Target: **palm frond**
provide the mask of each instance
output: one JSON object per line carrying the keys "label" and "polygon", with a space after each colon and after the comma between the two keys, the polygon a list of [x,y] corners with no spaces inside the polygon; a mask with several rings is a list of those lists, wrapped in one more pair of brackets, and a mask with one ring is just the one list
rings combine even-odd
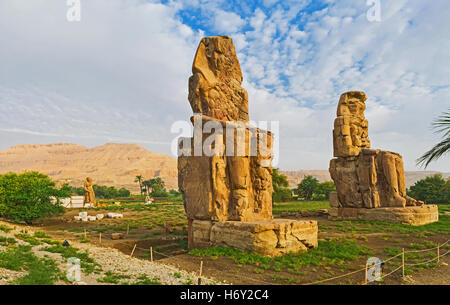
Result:
{"label": "palm frond", "polygon": [[443,137],[447,137],[450,136],[450,108],[449,111],[444,113],[440,116],[439,116],[437,120],[435,120],[432,124],[432,126],[436,133],[443,133]]}
{"label": "palm frond", "polygon": [[448,137],[436,145],[422,156],[416,160],[418,166],[423,166],[426,168],[431,162],[436,160],[438,159],[450,151],[450,137]]}
{"label": "palm frond", "polygon": [[432,127],[436,133],[442,133],[443,140],[428,151],[422,156],[416,160],[417,166],[423,166],[426,168],[433,161],[437,160],[445,154],[450,151],[450,109],[441,115],[432,123]]}

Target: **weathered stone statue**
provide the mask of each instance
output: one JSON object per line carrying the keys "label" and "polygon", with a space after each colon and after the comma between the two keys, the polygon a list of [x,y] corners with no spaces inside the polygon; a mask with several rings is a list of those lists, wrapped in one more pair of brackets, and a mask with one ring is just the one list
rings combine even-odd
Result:
{"label": "weathered stone statue", "polygon": [[[330,161],[330,174],[335,183],[337,190],[337,195],[332,195],[332,213],[341,213],[340,217],[349,218],[356,218],[358,214],[369,212],[366,210],[358,210],[358,208],[372,209],[377,208],[399,208],[424,206],[423,202],[414,199],[406,195],[403,161],[401,155],[392,152],[370,149],[370,142],[368,138],[368,122],[364,116],[366,96],[364,92],[355,91],[342,94],[338,106],[333,133],[334,154],[335,158]],[[410,217],[399,222],[419,224],[437,221],[437,211],[434,206],[425,206],[421,209],[400,210],[403,214],[407,211],[414,211],[414,213],[422,213],[421,217]],[[398,210],[390,210],[391,216]],[[378,215],[384,210],[377,210]],[[377,219],[382,221],[393,217],[384,219]]]}
{"label": "weathered stone statue", "polygon": [[84,187],[85,193],[84,201],[85,205],[87,203],[95,204],[96,202],[95,197],[95,193],[93,189],[93,183],[92,178],[88,177],[87,177],[84,183]]}
{"label": "weathered stone statue", "polygon": [[[202,38],[195,56],[192,69],[193,74],[189,80],[189,101],[194,114],[194,138],[183,138],[180,142],[180,151],[188,152],[178,158],[179,187],[183,194],[184,204],[188,219],[188,239],[190,248],[221,245],[272,256],[293,251],[304,251],[317,245],[317,223],[286,220],[273,220],[272,211],[272,134],[249,124],[247,92],[241,87],[242,73],[231,38],[223,36]],[[205,155],[205,150],[211,149],[211,153]]]}

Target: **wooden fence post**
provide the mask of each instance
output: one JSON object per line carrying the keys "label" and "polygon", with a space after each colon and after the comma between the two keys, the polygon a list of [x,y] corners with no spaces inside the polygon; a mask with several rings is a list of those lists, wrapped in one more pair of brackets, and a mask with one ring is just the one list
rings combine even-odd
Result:
{"label": "wooden fence post", "polygon": [[367,279],[368,281],[367,275],[368,277],[368,271],[367,264],[366,262],[365,269],[365,277],[364,284],[367,285]]}
{"label": "wooden fence post", "polygon": [[201,285],[201,280],[203,265],[203,261],[201,261],[200,264],[200,268],[198,281],[198,285]]}
{"label": "wooden fence post", "polygon": [[102,234],[100,231],[99,236],[99,243],[101,246],[102,240]]}
{"label": "wooden fence post", "polygon": [[402,248],[402,276],[404,280],[405,277],[405,250],[406,249]]}
{"label": "wooden fence post", "polygon": [[132,251],[130,255],[130,257],[132,257],[136,248],[137,245],[135,244]]}
{"label": "wooden fence post", "polygon": [[150,254],[151,262],[153,262],[153,251],[151,246],[150,248]]}
{"label": "wooden fence post", "polygon": [[440,258],[440,245],[438,242],[437,251],[437,263],[439,266]]}

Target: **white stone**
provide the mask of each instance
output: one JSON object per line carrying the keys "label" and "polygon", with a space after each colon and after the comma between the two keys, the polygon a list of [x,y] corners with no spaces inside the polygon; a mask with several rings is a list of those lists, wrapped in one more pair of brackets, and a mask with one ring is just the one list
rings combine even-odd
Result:
{"label": "white stone", "polygon": [[123,218],[123,214],[117,213],[107,213],[107,217],[110,218]]}
{"label": "white stone", "polygon": [[88,212],[79,212],[79,216],[83,218],[88,216]]}
{"label": "white stone", "polygon": [[87,216],[88,220],[91,221],[96,221],[97,219],[97,217],[95,216]]}
{"label": "white stone", "polygon": [[97,214],[96,216],[97,220],[100,220],[104,218],[104,214]]}

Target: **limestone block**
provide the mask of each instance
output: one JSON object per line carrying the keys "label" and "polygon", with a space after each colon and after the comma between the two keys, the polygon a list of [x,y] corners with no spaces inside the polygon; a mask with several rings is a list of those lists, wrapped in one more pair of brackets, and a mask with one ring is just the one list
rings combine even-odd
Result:
{"label": "limestone block", "polygon": [[329,197],[330,208],[336,208],[340,206],[337,192],[333,191],[334,192],[330,192]]}
{"label": "limestone block", "polygon": [[348,207],[330,209],[330,218],[336,218],[350,220],[358,220],[375,221],[406,224],[415,226],[419,226],[438,221],[439,214],[437,205],[425,205],[423,206],[400,207],[394,208],[390,207],[384,208],[369,209],[361,208],[346,208]]}
{"label": "limestone block", "polygon": [[88,221],[96,221],[97,219],[97,217],[95,216],[87,216]]}
{"label": "limestone block", "polygon": [[104,218],[104,214],[97,214],[96,216],[97,220],[100,220]]}
{"label": "limestone block", "polygon": [[281,219],[275,219],[270,221],[242,222],[234,221],[218,222],[193,220],[194,236],[191,248],[217,246],[231,247],[243,251],[269,256],[277,256],[292,252],[303,252],[309,249],[317,246],[317,221],[301,221]]}

